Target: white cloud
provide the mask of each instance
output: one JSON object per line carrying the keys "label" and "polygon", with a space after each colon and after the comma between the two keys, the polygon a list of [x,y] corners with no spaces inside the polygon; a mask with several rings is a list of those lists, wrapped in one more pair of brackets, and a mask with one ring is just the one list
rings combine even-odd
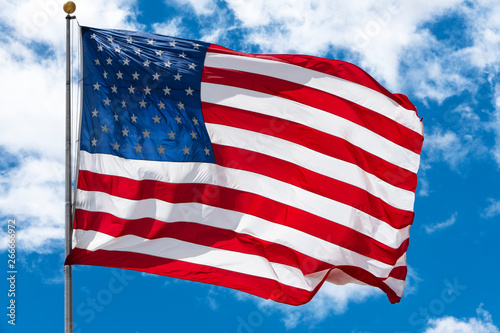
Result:
{"label": "white cloud", "polygon": [[445,229],[451,226],[456,222],[457,212],[454,212],[451,217],[446,220],[447,221],[437,223],[432,225],[425,226],[425,230],[428,234],[436,232],[436,231]]}
{"label": "white cloud", "polygon": [[217,6],[216,1],[212,0],[175,0],[180,6],[184,6],[188,5],[189,6],[194,10],[197,15],[207,15],[211,14],[215,11],[216,11],[218,7]]}
{"label": "white cloud", "polygon": [[341,315],[347,311],[350,303],[360,303],[371,297],[375,297],[384,295],[379,289],[369,286],[355,284],[337,285],[329,283],[325,283],[312,300],[308,303],[299,307],[287,305],[270,301],[259,301],[259,307],[265,314],[269,311],[275,311],[279,312],[283,315],[282,320],[287,329],[292,329],[296,327],[300,324],[312,326],[328,317],[332,315]]}
{"label": "white cloud", "polygon": [[424,333],[500,333],[499,329],[492,321],[491,315],[486,310],[482,309],[482,304],[476,309],[477,317],[459,319],[454,317],[448,316],[441,318],[429,320],[428,325],[429,326]]}
{"label": "white cloud", "polygon": [[443,161],[449,164],[451,168],[456,168],[460,162],[464,161],[472,148],[462,142],[463,138],[461,138],[454,132],[450,130],[444,130],[437,128],[431,132],[426,134],[424,144],[423,151],[429,162]]}
{"label": "white cloud", "polygon": [[[497,56],[500,51],[500,4],[493,0],[448,0],[436,1],[430,0],[396,1],[392,0],[380,1],[373,0],[349,1],[299,0],[291,2],[284,0],[256,0],[252,1],[226,0],[228,11],[213,0],[175,0],[181,7],[187,4],[205,22],[216,22],[212,41],[220,42],[230,30],[239,29],[244,38],[238,39],[244,48],[248,43],[260,46],[261,51],[274,53],[293,52],[323,56],[331,51],[342,51],[343,58],[359,65],[392,90],[410,92],[423,100],[443,102],[447,98],[465,91],[474,92],[478,82],[482,80],[481,71],[486,69],[498,71],[500,62]],[[451,16],[464,23],[454,28],[457,35],[444,39],[433,34],[429,26]],[[471,41],[463,45],[457,45],[456,40]],[[239,26],[234,27],[235,19]]]}
{"label": "white cloud", "polygon": [[154,23],[152,27],[155,33],[169,36],[182,36],[183,32],[183,30],[180,17],[177,17],[173,19],[166,23]]}
{"label": "white cloud", "polygon": [[492,154],[494,159],[500,168],[500,85],[495,86],[495,94],[494,98],[495,102],[495,110],[492,116],[492,119],[489,125],[490,128],[493,132],[495,136],[495,143],[492,149]]}
{"label": "white cloud", "polygon": [[490,205],[485,209],[481,215],[484,218],[491,218],[500,215],[500,201],[489,199]]}
{"label": "white cloud", "polygon": [[416,293],[418,289],[418,285],[422,280],[418,275],[415,269],[414,270],[411,266],[407,265],[407,274],[405,282],[404,297],[411,295]]}
{"label": "white cloud", "polygon": [[[44,252],[52,250],[54,245],[64,238],[64,151],[65,107],[65,14],[62,9],[62,4],[66,1],[51,0],[16,2],[0,0],[0,27],[9,34],[3,34],[0,40],[0,75],[3,79],[0,84],[4,97],[0,101],[0,152],[18,160],[14,168],[6,164],[0,174],[0,215],[18,218],[19,223],[18,244],[28,251]],[[103,27],[126,28],[140,28],[134,22],[135,0],[81,1],[75,13],[82,24]],[[0,233],[0,239],[6,236]]]}
{"label": "white cloud", "polygon": [[[28,251],[33,251],[46,249],[50,250],[55,241],[64,239],[64,165],[57,161],[44,158],[38,158],[29,156],[19,161],[19,167],[5,171],[0,180],[0,213],[4,216],[11,216],[17,220],[17,238],[19,246]],[[2,246],[4,249],[8,242],[1,241]]]}

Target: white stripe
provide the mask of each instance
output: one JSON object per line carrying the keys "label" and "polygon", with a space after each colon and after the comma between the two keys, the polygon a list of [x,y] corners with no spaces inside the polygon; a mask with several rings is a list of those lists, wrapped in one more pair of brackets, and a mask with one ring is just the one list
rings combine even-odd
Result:
{"label": "white stripe", "polygon": [[129,160],[106,154],[90,154],[81,150],[81,161],[80,170],[86,170],[103,174],[124,177],[136,180],[150,179],[170,183],[198,183],[215,185],[239,190],[256,194],[311,213],[355,230],[379,241],[393,248],[398,248],[409,236],[409,226],[399,230],[380,220],[354,208],[268,177],[241,170],[226,168],[208,163],[164,162],[136,160]]}
{"label": "white stripe", "polygon": [[416,173],[419,165],[420,155],[395,143],[364,127],[339,116],[293,101],[279,97],[251,90],[210,83],[202,83],[201,96],[202,101],[219,105],[241,109],[287,120],[301,124],[343,139],[364,150],[400,167]]}
{"label": "white stripe", "polygon": [[397,279],[390,277],[383,282],[387,285],[387,286],[395,292],[398,297],[402,297],[404,290],[405,285],[405,281],[403,280]]}
{"label": "white stripe", "polygon": [[350,101],[367,108],[387,117],[416,132],[423,135],[423,128],[422,123],[414,111],[405,109],[393,100],[383,94],[359,84],[320,72],[294,65],[277,61],[234,55],[214,53],[208,52],[205,61],[205,66],[236,70],[274,77],[324,91]]}
{"label": "white stripe", "polygon": [[80,233],[81,238],[77,247],[91,251],[99,250],[133,252],[158,257],[218,268],[240,273],[274,280],[282,284],[301,289],[311,291],[322,281],[315,276],[303,276],[299,269],[289,266],[270,262],[260,256],[236,252],[204,246],[171,238],[148,239],[132,235],[128,235],[116,238],[96,231],[84,231]]}
{"label": "white stripe", "polygon": [[364,190],[377,197],[394,207],[404,210],[409,211],[413,210],[415,194],[411,191],[399,188],[384,181],[362,169],[357,165],[325,155],[295,143],[272,136],[232,127],[216,124],[206,124],[207,129],[212,143],[244,149],[260,153],[286,161],[331,178],[336,179]]}
{"label": "white stripe", "polygon": [[101,192],[94,192],[78,190],[77,195],[76,208],[92,212],[105,212],[122,219],[133,220],[144,218],[149,218],[168,223],[186,221],[228,230],[232,230],[239,233],[250,235],[269,242],[282,245],[316,259],[334,265],[350,265],[359,267],[373,274],[378,277],[385,278],[389,276],[393,266],[362,255],[295,229],[261,219],[257,217],[235,211],[229,210],[197,203],[186,203],[174,204],[155,199],[147,199],[138,201],[117,197]]}

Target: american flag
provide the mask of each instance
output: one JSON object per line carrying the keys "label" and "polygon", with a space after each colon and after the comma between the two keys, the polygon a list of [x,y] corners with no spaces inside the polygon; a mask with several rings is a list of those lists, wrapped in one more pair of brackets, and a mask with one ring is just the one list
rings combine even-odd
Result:
{"label": "american flag", "polygon": [[392,303],[400,301],[404,289],[409,230],[414,218],[413,208],[424,128],[414,106],[404,95],[390,93],[365,72],[353,65],[345,62],[303,55],[259,55],[236,52],[213,44],[139,32],[82,27],[83,63],[83,95],[77,192],[75,204],[74,247],[65,263],[124,268],[229,287],[276,301],[296,305],[308,302],[325,282],[365,284],[381,288]]}

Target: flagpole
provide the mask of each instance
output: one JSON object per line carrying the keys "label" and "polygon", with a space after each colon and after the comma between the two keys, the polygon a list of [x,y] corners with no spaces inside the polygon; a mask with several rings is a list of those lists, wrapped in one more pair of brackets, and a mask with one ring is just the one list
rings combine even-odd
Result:
{"label": "flagpole", "polygon": [[[72,247],[72,204],[71,199],[72,195],[71,186],[71,113],[71,84],[70,31],[70,21],[76,17],[70,15],[75,11],[76,7],[73,1],[69,1],[64,4],[63,9],[67,14],[66,19],[66,135],[65,158],[66,167],[65,172],[65,257],[67,257]],[[65,286],[65,333],[73,333],[72,285],[72,268],[69,264],[64,266]]]}

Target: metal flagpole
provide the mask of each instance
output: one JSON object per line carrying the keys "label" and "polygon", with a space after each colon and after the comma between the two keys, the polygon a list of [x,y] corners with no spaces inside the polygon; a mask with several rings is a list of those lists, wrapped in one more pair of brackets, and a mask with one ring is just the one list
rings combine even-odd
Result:
{"label": "metal flagpole", "polygon": [[[66,135],[65,158],[66,165],[65,174],[65,183],[66,187],[65,192],[65,257],[67,257],[72,247],[72,204],[71,200],[72,196],[71,185],[71,113],[71,79],[70,44],[70,21],[76,17],[70,15],[75,11],[76,7],[73,1],[69,1],[64,4],[63,9],[67,14],[66,19]],[[65,284],[65,333],[73,333],[72,287],[72,268],[69,264],[64,266]]]}

